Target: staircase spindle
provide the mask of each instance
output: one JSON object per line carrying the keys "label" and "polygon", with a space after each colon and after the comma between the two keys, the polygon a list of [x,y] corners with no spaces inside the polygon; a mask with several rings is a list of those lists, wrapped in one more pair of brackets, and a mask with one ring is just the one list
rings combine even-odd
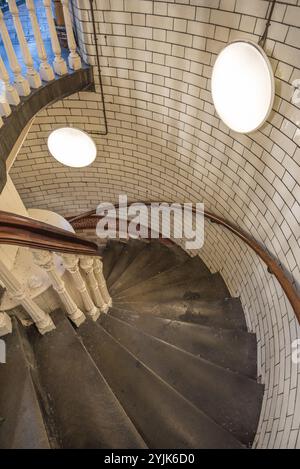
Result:
{"label": "staircase spindle", "polygon": [[10,82],[10,78],[5,65],[0,55],[0,79],[3,83],[2,85],[3,89],[1,95],[1,114],[6,116],[10,115],[11,111],[10,105],[18,105],[20,102],[20,98],[17,91],[14,86]]}
{"label": "staircase spindle", "polygon": [[98,258],[97,257],[94,261],[94,273],[101,293],[105,301],[108,305],[110,308],[112,305],[112,299],[109,293],[107,288],[107,284],[105,278],[103,274],[103,265],[102,261]]}
{"label": "staircase spindle", "polygon": [[27,293],[25,287],[21,285],[10,270],[6,267],[4,263],[0,259],[0,279],[11,295],[15,299],[22,305],[35,324],[39,331],[42,335],[56,328],[50,316],[43,311],[30,297]]}
{"label": "staircase spindle", "polygon": [[75,285],[80,294],[82,298],[85,309],[88,315],[95,321],[99,318],[100,314],[99,309],[95,305],[88,291],[79,269],[79,260],[77,256],[72,254],[63,254],[62,257],[66,268],[71,275]]}
{"label": "staircase spindle", "polygon": [[34,65],[33,59],[28,46],[27,40],[26,40],[19,14],[19,10],[16,3],[16,0],[8,0],[9,9],[12,15],[19,43],[22,51],[23,59],[27,69],[27,75],[26,77],[31,88],[38,88],[42,85],[41,78],[37,71],[35,70]]}
{"label": "staircase spindle", "polygon": [[14,75],[15,85],[20,96],[26,96],[30,94],[30,87],[28,81],[22,76],[21,71],[21,67],[19,63],[11,41],[7,27],[5,23],[3,14],[0,8],[0,32],[4,45],[7,55],[9,61],[10,67]]}
{"label": "staircase spindle", "polygon": [[94,258],[86,256],[80,256],[80,266],[85,273],[87,277],[88,286],[89,285],[93,295],[96,306],[100,308],[101,312],[107,313],[109,306],[101,293],[94,272]]}
{"label": "staircase spindle", "polygon": [[68,62],[69,60],[69,65],[71,69],[76,70],[80,69],[82,65],[80,56],[77,52],[77,48],[73,30],[72,20],[69,8],[69,0],[60,0],[63,6],[63,10],[64,16],[67,35],[68,45],[70,52]]}
{"label": "staircase spindle", "polygon": [[64,306],[69,317],[77,327],[81,325],[86,319],[84,314],[78,307],[66,289],[64,282],[57,272],[54,262],[53,253],[46,251],[41,251],[33,250],[33,254],[36,264],[45,270],[48,274],[51,280],[53,288],[58,294]]}
{"label": "staircase spindle", "polygon": [[53,64],[54,69],[56,74],[61,76],[68,73],[67,65],[61,54],[61,49],[58,37],[54,19],[52,12],[51,4],[51,0],[44,0],[43,2],[45,7],[48,24],[49,28],[52,47],[55,57]]}
{"label": "staircase spindle", "polygon": [[54,71],[50,64],[48,63],[48,59],[44,43],[40,29],[36,13],[35,7],[34,0],[26,0],[26,5],[29,12],[32,27],[35,38],[36,45],[39,58],[41,62],[39,71],[41,76],[42,80],[46,81],[50,81],[55,79]]}
{"label": "staircase spindle", "polygon": [[[0,116],[8,116],[11,114],[11,110],[7,94],[7,84],[9,84],[9,76],[1,56],[0,57],[0,79],[2,82],[0,85],[1,86],[0,97]],[[16,91],[17,97],[18,99],[19,97]]]}

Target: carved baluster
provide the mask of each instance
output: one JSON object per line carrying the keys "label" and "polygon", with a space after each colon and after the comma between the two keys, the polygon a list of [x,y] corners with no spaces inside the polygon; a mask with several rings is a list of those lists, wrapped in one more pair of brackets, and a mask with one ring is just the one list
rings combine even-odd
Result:
{"label": "carved baluster", "polygon": [[[0,116],[8,116],[11,114],[11,110],[7,95],[7,80],[9,85],[9,77],[1,56],[0,57],[0,81],[1,79],[0,86]],[[18,98],[19,98],[17,92],[16,93]]]}
{"label": "carved baluster", "polygon": [[79,261],[78,257],[72,254],[63,254],[62,257],[66,268],[71,275],[75,285],[77,289],[80,293],[82,298],[85,309],[88,315],[95,321],[99,318],[100,314],[99,310],[94,304],[87,289],[86,285],[82,277],[81,273],[79,269]]}
{"label": "carved baluster", "polygon": [[51,5],[51,0],[44,0],[44,5],[46,10],[46,14],[49,28],[52,47],[55,57],[53,64],[54,70],[57,75],[63,75],[69,72],[65,61],[61,55],[61,49],[60,44],[58,38],[57,31],[55,26],[55,22],[53,17]]}
{"label": "carved baluster", "polygon": [[0,259],[0,278],[2,282],[5,286],[10,294],[15,299],[22,305],[29,315],[35,324],[41,334],[44,334],[56,328],[50,316],[43,311],[28,295],[25,289]]}
{"label": "carved baluster", "polygon": [[94,273],[101,293],[104,299],[106,304],[110,307],[112,306],[112,299],[109,293],[107,288],[107,284],[105,278],[103,274],[103,265],[102,261],[98,258],[94,258]]}
{"label": "carved baluster", "polygon": [[6,313],[2,312],[0,312],[0,337],[11,333],[12,331],[12,324],[11,319]]}
{"label": "carved baluster", "polygon": [[49,81],[54,80],[55,76],[53,70],[51,66],[48,62],[47,54],[45,48],[36,14],[34,0],[26,0],[26,5],[29,12],[32,27],[35,39],[38,55],[41,61],[39,72],[41,77],[43,81]]}
{"label": "carved baluster", "polygon": [[19,95],[22,96],[26,96],[30,94],[30,87],[28,81],[22,76],[21,71],[21,67],[19,63],[12,44],[4,19],[3,14],[0,8],[0,32],[4,45],[12,72],[14,73],[14,78],[16,87]]}
{"label": "carved baluster", "polygon": [[31,88],[39,88],[42,84],[40,76],[34,67],[34,63],[25,37],[21,21],[19,15],[19,10],[16,3],[16,0],[8,0],[9,8],[13,18],[14,24],[16,30],[19,43],[22,51],[23,59],[27,69],[27,75],[26,77],[28,81]]}
{"label": "carved baluster", "polygon": [[53,257],[53,253],[46,251],[40,251],[34,250],[33,253],[36,264],[45,270],[48,274],[51,280],[53,288],[58,294],[64,306],[69,317],[74,323],[77,327],[81,325],[86,319],[84,314],[78,307],[66,289],[64,282],[56,270]]}
{"label": "carved baluster", "polygon": [[77,48],[75,39],[73,29],[72,21],[69,9],[69,0],[60,0],[63,6],[63,10],[65,22],[69,51],[70,49],[69,60],[68,58],[70,68],[75,70],[80,69],[82,65],[81,63],[81,59],[77,52]]}
{"label": "carved baluster", "polygon": [[101,312],[107,313],[109,307],[102,295],[99,289],[98,283],[95,276],[94,271],[94,258],[86,256],[80,256],[80,266],[86,274],[88,284],[92,292],[96,306],[100,308]]}
{"label": "carved baluster", "polygon": [[1,94],[1,105],[2,111],[1,115],[5,115],[7,116],[11,114],[11,110],[9,105],[18,105],[20,102],[20,98],[17,91],[14,87],[10,82],[10,78],[4,63],[0,55],[0,80],[2,80],[3,91]]}

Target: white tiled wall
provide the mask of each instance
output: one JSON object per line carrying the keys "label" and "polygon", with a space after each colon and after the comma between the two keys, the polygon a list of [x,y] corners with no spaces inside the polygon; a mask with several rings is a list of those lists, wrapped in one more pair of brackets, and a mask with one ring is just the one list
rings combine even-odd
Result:
{"label": "white tiled wall", "polygon": [[[259,131],[247,136],[233,133],[216,117],[210,93],[211,70],[217,54],[228,41],[239,38],[247,38],[257,42],[264,29],[266,12],[269,2],[257,0],[171,0],[167,1],[115,0],[95,0],[96,18],[109,129],[107,137],[95,136],[98,147],[98,158],[92,166],[83,170],[69,169],[58,164],[48,154],[46,140],[50,129],[69,123],[90,131],[104,131],[100,94],[81,93],[40,112],[11,172],[12,177],[27,206],[52,209],[66,215],[92,209],[101,201],[116,201],[119,193],[127,193],[130,200],[204,201],[207,208],[228,218],[249,232],[280,260],[299,290],[300,281],[300,227],[300,150],[295,137],[300,118],[300,109],[292,104],[292,81],[300,77],[300,0],[277,1],[266,45],[276,78],[276,98],[273,111],[268,121]],[[213,271],[220,270],[232,294],[241,296],[249,327],[258,336],[259,374],[266,388],[261,420],[255,444],[259,447],[300,447],[300,367],[291,362],[291,343],[300,333],[298,324],[281,288],[254,254],[244,244],[216,225],[207,225],[205,246],[200,254]],[[88,0],[73,0],[77,6],[76,13],[82,52],[88,63],[96,63]]]}

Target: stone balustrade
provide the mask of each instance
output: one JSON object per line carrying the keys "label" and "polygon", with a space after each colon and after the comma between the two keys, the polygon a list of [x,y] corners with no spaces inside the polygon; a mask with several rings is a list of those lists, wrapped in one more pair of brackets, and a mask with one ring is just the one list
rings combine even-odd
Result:
{"label": "stone balustrade", "polygon": [[[51,0],[41,0],[37,3],[32,0],[26,0],[24,4],[19,6],[17,0],[7,0],[8,11],[4,12],[0,9],[0,53],[0,78],[1,82],[0,93],[0,128],[3,124],[3,119],[11,114],[11,107],[19,104],[21,98],[30,95],[31,91],[41,87],[45,83],[54,80],[56,76],[66,75],[68,70],[79,70],[82,65],[81,59],[77,52],[77,46],[75,41],[69,0],[62,0],[62,8],[69,48],[68,65],[64,58],[58,36]],[[47,27],[47,39],[45,39],[45,27]],[[40,17],[44,17],[41,25]],[[30,30],[30,42],[28,32]],[[34,40],[34,47],[31,46]]]}

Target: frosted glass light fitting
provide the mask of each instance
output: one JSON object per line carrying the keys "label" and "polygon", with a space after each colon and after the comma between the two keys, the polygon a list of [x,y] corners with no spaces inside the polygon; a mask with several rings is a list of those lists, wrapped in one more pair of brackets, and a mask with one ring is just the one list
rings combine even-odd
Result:
{"label": "frosted glass light fitting", "polygon": [[79,129],[70,127],[65,127],[54,130],[49,136],[48,141],[48,148],[51,154],[56,160],[65,165],[70,167],[77,168],[86,167],[93,163],[96,158],[97,152],[96,146],[92,138],[85,132]]}
{"label": "frosted glass light fitting", "polygon": [[274,74],[269,60],[262,48],[258,45],[249,41],[241,40],[228,44],[219,54],[214,65],[212,75],[212,94],[213,100],[217,113],[223,122],[231,129],[240,133],[249,133],[260,128],[267,119],[272,109],[275,96],[275,91]]}

